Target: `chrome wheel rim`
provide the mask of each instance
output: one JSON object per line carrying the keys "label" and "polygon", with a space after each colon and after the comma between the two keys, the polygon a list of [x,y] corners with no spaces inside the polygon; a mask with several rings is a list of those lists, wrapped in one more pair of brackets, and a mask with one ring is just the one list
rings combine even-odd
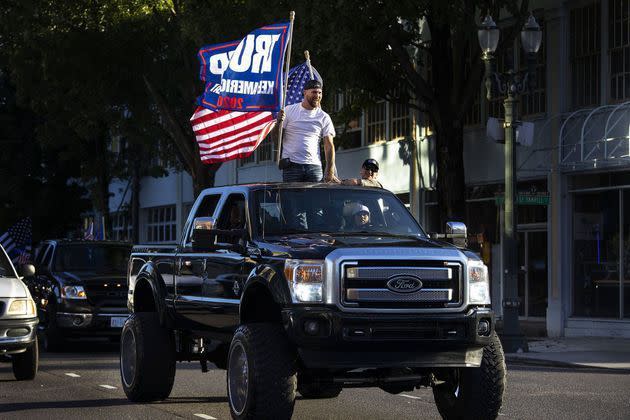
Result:
{"label": "chrome wheel rim", "polygon": [[247,355],[242,343],[237,342],[232,349],[228,366],[228,389],[230,404],[236,414],[241,415],[245,408],[247,402],[249,383],[248,373],[249,371]]}
{"label": "chrome wheel rim", "polygon": [[136,342],[135,337],[132,331],[129,329],[124,332],[122,337],[121,352],[121,372],[123,381],[126,386],[130,388],[136,373]]}

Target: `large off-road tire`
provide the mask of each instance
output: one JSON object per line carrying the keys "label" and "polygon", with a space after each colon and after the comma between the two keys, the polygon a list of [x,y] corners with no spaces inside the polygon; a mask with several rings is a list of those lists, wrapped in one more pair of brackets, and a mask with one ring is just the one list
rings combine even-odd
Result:
{"label": "large off-road tire", "polygon": [[232,340],[228,356],[227,383],[228,398],[231,414],[234,419],[252,419],[256,418],[283,419],[290,419],[293,412],[297,386],[296,363],[296,356],[281,326],[273,324],[261,323],[241,325],[237,330]]}
{"label": "large off-road tire", "polygon": [[161,326],[157,313],[140,312],[132,314],[126,321],[121,332],[120,357],[120,370],[123,389],[129,400],[136,402],[144,402],[162,400],[169,396],[173,386],[175,374],[175,346],[173,332]]}
{"label": "large off-road tire", "polygon": [[342,392],[342,385],[330,382],[322,382],[301,372],[298,376],[298,381],[297,390],[304,399],[318,399],[335,398]]}
{"label": "large off-road tire", "polygon": [[38,370],[39,358],[39,349],[37,340],[35,340],[31,346],[24,352],[12,356],[12,365],[14,376],[18,381],[25,380],[33,380],[35,377]]}
{"label": "large off-road tire", "polygon": [[445,382],[433,387],[434,398],[439,412],[444,419],[493,419],[497,417],[502,404],[506,381],[506,368],[503,350],[497,334],[493,333],[490,344],[484,348],[482,361],[480,368],[464,368],[454,369],[444,378]]}

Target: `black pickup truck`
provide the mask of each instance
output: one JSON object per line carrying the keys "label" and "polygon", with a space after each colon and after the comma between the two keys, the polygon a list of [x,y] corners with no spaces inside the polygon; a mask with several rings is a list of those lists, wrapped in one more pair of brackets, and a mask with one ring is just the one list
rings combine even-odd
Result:
{"label": "black pickup truck", "polygon": [[[495,418],[501,406],[505,383],[505,363],[490,304],[487,268],[473,252],[429,238],[396,196],[382,189],[321,184],[257,184],[213,188],[203,191],[193,205],[178,246],[135,246],[130,259],[128,305],[132,314],[122,329],[120,365],[122,384],[127,397],[134,402],[167,399],[173,386],[176,361],[199,361],[203,372],[209,362],[227,370],[227,395],[233,418],[291,418],[297,391],[304,398],[334,398],[346,387],[375,386],[394,394],[422,387],[432,387],[437,407],[444,418]],[[462,224],[450,224],[453,228],[466,230]]]}
{"label": "black pickup truck", "polygon": [[43,347],[48,351],[59,351],[68,339],[89,336],[109,337],[113,339],[119,338],[121,329],[129,314],[126,305],[127,290],[126,271],[132,246],[127,242],[107,241],[64,240],[47,240],[41,242],[36,250],[35,263],[37,274],[24,279],[37,305]]}

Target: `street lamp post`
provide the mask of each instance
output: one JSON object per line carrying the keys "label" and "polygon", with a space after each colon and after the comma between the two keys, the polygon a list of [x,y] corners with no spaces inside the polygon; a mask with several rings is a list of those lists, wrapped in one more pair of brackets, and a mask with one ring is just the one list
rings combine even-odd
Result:
{"label": "street lamp post", "polygon": [[516,162],[515,143],[517,119],[516,113],[519,95],[534,87],[536,74],[535,59],[542,37],[541,29],[531,14],[521,32],[521,44],[526,53],[528,65],[527,71],[521,72],[510,69],[502,74],[496,71],[494,55],[499,39],[499,30],[490,16],[486,16],[478,31],[478,37],[485,66],[485,83],[488,99],[503,98],[505,113],[504,127],[505,131],[505,179],[503,247],[503,274],[504,284],[502,344],[506,352],[528,351],[527,343],[520,329],[518,315],[519,303],[517,286],[518,278],[518,265],[516,201]]}

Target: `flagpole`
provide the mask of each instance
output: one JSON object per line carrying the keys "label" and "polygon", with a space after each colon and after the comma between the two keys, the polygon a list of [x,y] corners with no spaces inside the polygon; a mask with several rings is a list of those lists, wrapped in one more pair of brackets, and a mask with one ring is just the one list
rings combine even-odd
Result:
{"label": "flagpole", "polygon": [[[290,67],[290,62],[292,41],[293,23],[294,25],[295,12],[291,10],[290,15],[290,21],[289,36],[285,64],[285,71],[283,88],[282,103],[281,109],[284,111],[286,99],[286,95],[288,82],[288,75]],[[279,163],[281,158],[282,136],[283,128],[281,123],[278,129],[277,151],[276,158],[277,163]]]}
{"label": "flagpole", "polygon": [[310,79],[311,80],[313,80],[313,73],[310,58],[310,54],[308,50],[305,50],[304,53],[309,71]]}

